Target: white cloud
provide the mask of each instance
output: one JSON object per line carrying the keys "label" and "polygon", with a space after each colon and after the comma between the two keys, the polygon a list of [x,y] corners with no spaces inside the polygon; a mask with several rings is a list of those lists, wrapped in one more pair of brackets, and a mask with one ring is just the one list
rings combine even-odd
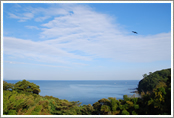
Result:
{"label": "white cloud", "polygon": [[12,13],[8,13],[10,18],[19,19],[19,22],[25,22],[25,21],[33,18],[35,16],[31,13],[25,13],[17,15]]}
{"label": "white cloud", "polygon": [[90,58],[82,56],[69,53],[65,51],[60,48],[53,45],[50,45],[46,43],[42,42],[36,42],[29,40],[25,40],[16,38],[8,37],[4,37],[4,54],[11,55],[13,55],[15,57],[26,58],[38,61],[47,62],[67,63],[70,63],[67,60],[70,58],[74,59],[89,60],[90,60]]}
{"label": "white cloud", "polygon": [[38,30],[40,29],[36,26],[24,26],[27,27],[29,29],[34,29]]}
{"label": "white cloud", "polygon": [[[8,14],[10,18],[19,19],[19,22],[26,22],[28,20],[34,19],[35,21],[40,22],[41,22],[53,16],[62,15],[70,14],[69,11],[64,10],[66,9],[55,7],[50,7],[47,9],[39,7],[38,8],[30,7],[26,7],[28,8],[23,8],[22,10],[22,8],[19,10],[15,10],[15,13],[8,13]],[[23,12],[25,13],[20,13]]]}
{"label": "white cloud", "polygon": [[35,21],[40,22],[41,22],[51,17],[49,16],[45,16],[43,17],[39,17],[35,18]]}
{"label": "white cloud", "polygon": [[5,63],[16,64],[22,64],[35,65],[43,66],[52,67],[56,67],[67,68],[71,68],[67,66],[60,66],[52,65],[40,64],[30,63],[20,62],[12,61],[14,62],[10,61],[4,61]]}
{"label": "white cloud", "polygon": [[[105,14],[95,12],[94,10],[88,7],[80,5],[75,5],[69,6],[63,5],[58,8],[50,8],[46,9],[42,8],[36,8],[31,10],[31,13],[27,13],[21,17],[11,14],[11,18],[14,18],[26,21],[28,19],[35,18],[36,21],[42,21],[51,17],[51,16],[55,16],[53,20],[51,20],[47,23],[42,24],[42,31],[39,35],[45,40],[39,42],[9,37],[4,37],[4,53],[18,57],[31,58],[38,61],[45,61],[61,63],[69,63],[73,59],[81,60],[85,61],[89,61],[96,58],[110,58],[114,60],[126,61],[133,62],[148,62],[160,60],[170,60],[171,56],[171,33],[163,33],[155,35],[147,36],[135,35],[137,36],[130,35],[126,35],[120,30],[119,25],[115,23],[115,18]],[[29,28],[33,28],[38,29],[34,26],[26,26]],[[42,16],[37,16],[37,14],[42,14]],[[72,62],[75,64],[80,64],[77,62]],[[76,53],[73,52],[76,51]]]}
{"label": "white cloud", "polygon": [[109,16],[105,14],[96,13],[87,7],[77,6],[75,6],[68,10],[73,12],[73,14],[69,14],[53,18],[55,19],[41,26],[48,27],[42,30],[44,31],[41,34],[42,38],[50,38],[59,37],[63,35],[71,35],[78,34],[84,37],[88,37],[89,38],[94,37],[100,35],[104,33],[107,33],[107,35],[112,34],[120,34],[120,32],[118,28],[118,26],[112,24],[112,23],[114,19]]}
{"label": "white cloud", "polygon": [[18,8],[22,7],[20,5],[16,3],[15,5],[14,3],[14,7]]}
{"label": "white cloud", "polygon": [[20,19],[20,17],[14,14],[11,13],[7,14],[11,17],[9,18]]}
{"label": "white cloud", "polygon": [[171,33],[163,33],[155,35],[147,36],[135,35],[137,36],[126,35],[121,32],[117,24],[113,24],[114,19],[109,16],[105,14],[97,13],[86,7],[79,6],[75,6],[70,9],[75,14],[69,14],[62,16],[56,17],[51,21],[42,25],[46,27],[44,28],[41,34],[41,38],[49,39],[54,38],[54,40],[48,40],[47,43],[54,45],[62,43],[63,47],[68,51],[78,50],[93,56],[93,58],[111,58],[115,60],[142,62],[171,59],[170,55],[171,47],[170,48],[171,40]]}

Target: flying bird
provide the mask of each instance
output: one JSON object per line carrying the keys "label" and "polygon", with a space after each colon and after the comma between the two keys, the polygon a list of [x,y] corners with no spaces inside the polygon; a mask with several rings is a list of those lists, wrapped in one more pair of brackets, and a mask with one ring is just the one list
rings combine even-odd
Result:
{"label": "flying bird", "polygon": [[133,33],[138,34],[137,32],[133,31],[132,30]]}

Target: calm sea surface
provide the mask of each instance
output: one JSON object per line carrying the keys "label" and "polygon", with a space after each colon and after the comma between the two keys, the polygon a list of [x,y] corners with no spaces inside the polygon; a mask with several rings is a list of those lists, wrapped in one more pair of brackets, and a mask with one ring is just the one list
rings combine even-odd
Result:
{"label": "calm sea surface", "polygon": [[[130,90],[137,88],[139,81],[140,80],[94,80],[82,80],[84,81],[74,80],[71,81],[67,80],[68,81],[60,80],[26,80],[34,83],[40,86],[40,91],[41,89],[40,95],[43,96],[47,95],[50,96],[56,97],[60,99],[65,99],[69,101],[78,101],[82,102],[82,106],[84,104],[91,104],[91,105],[99,100],[99,99],[111,97],[115,97],[118,99],[123,99],[123,95],[132,95],[136,93],[129,93],[135,90]],[[15,83],[19,81],[20,80],[4,80],[7,81],[9,83]]]}

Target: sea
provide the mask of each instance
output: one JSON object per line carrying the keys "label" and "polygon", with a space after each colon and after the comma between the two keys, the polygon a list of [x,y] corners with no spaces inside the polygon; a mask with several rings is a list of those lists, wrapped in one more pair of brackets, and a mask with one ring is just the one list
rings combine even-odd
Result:
{"label": "sea", "polygon": [[[44,96],[49,95],[47,96],[52,96],[61,99],[65,99],[69,101],[77,101],[81,102],[81,105],[85,105],[92,104],[103,98],[114,97],[116,97],[116,99],[123,99],[123,95],[133,96],[131,95],[135,94],[135,96],[139,96],[135,93],[131,93],[138,87],[139,80],[26,80],[33,83],[34,83],[39,86],[41,91],[39,94],[39,95]],[[22,80],[5,80],[6,82],[11,83],[15,83]]]}

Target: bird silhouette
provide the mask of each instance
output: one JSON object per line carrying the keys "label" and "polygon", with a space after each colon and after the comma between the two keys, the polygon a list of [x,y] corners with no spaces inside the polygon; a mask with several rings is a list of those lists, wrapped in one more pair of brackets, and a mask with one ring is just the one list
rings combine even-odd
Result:
{"label": "bird silhouette", "polygon": [[132,30],[133,33],[138,34],[137,32],[133,31]]}

